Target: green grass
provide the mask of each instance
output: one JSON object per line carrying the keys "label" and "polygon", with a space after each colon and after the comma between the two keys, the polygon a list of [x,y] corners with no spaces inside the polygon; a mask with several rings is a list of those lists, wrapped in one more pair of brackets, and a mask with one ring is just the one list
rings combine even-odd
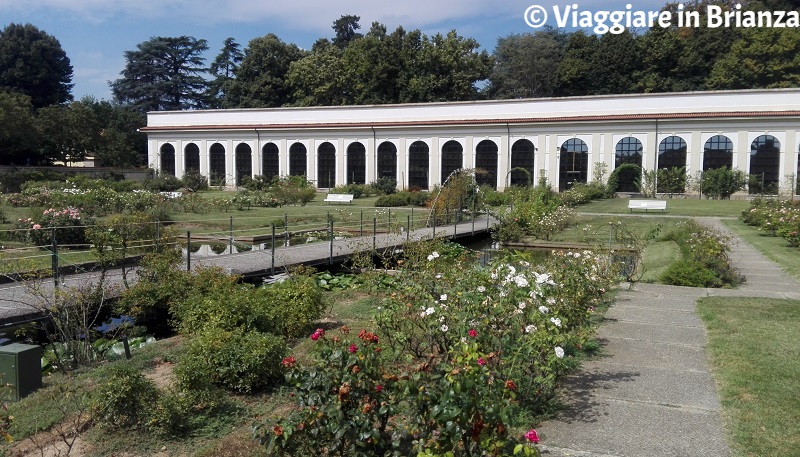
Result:
{"label": "green grass", "polygon": [[682,218],[651,216],[641,216],[621,217],[613,215],[594,215],[582,214],[577,217],[574,225],[553,236],[553,241],[559,241],[580,242],[588,238],[590,243],[608,244],[610,239],[614,242],[615,236],[611,227],[619,221],[623,224],[626,230],[640,237],[644,237],[660,223],[662,227],[660,233],[664,234],[668,232],[680,222]]}
{"label": "green grass", "polygon": [[[667,199],[667,209],[663,214],[674,216],[683,216],[700,217],[704,216],[721,217],[738,217],[741,212],[750,206],[749,201],[743,200]],[[590,213],[621,214],[630,214],[631,212],[628,208],[628,199],[618,198],[597,200],[576,208],[577,212]],[[650,212],[652,216],[661,212]]]}
{"label": "green grass", "polygon": [[742,222],[738,220],[725,220],[722,222],[738,236],[763,254],[768,258],[776,263],[788,274],[800,282],[800,249],[791,246],[781,237],[770,236],[754,227],[746,225]]}
{"label": "green grass", "polygon": [[800,331],[800,301],[745,298],[713,297],[698,301],[698,310],[708,329],[712,369],[719,387],[726,426],[735,455],[761,457],[797,455],[800,444],[800,347],[796,339]]}
{"label": "green grass", "polygon": [[642,276],[640,280],[643,282],[657,282],[664,271],[674,262],[682,258],[679,245],[673,241],[658,241],[650,244],[646,247],[642,255]]}

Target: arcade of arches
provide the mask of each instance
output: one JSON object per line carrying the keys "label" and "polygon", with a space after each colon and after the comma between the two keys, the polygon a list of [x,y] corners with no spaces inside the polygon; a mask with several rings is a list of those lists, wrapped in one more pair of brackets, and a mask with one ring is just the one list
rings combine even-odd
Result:
{"label": "arcade of arches", "polygon": [[[357,141],[350,143],[342,154],[330,140],[318,144],[314,156],[316,185],[320,188],[332,188],[339,184],[366,184],[370,175],[367,167],[374,167],[377,178],[403,179],[409,189],[430,189],[432,182],[433,160],[438,159],[439,180],[434,183],[442,183],[455,171],[471,164],[476,171],[476,183],[494,188],[532,184],[536,180],[537,148],[530,139],[516,139],[511,144],[504,175],[500,174],[501,151],[497,140],[483,139],[475,144],[473,151],[466,151],[461,141],[451,140],[443,142],[437,154],[432,155],[428,141],[412,141],[403,155],[393,141],[383,141],[377,144],[374,160],[370,158],[364,143]],[[232,177],[235,185],[240,186],[244,177],[261,174],[270,179],[282,174],[280,145],[267,141],[255,157],[249,144],[243,142],[235,145],[233,162],[228,165],[226,147],[220,142],[213,142],[208,148],[207,173],[211,183],[219,183]],[[774,136],[766,134],[757,137],[751,142],[746,167],[740,163],[739,169],[746,169],[751,176],[751,192],[775,191],[781,180],[780,164],[782,159],[781,142]],[[590,176],[591,152],[587,142],[574,136],[563,141],[557,149],[558,189],[563,191],[578,183],[586,183]],[[188,142],[180,155],[171,142],[159,146],[159,169],[161,173],[175,176],[178,170],[203,172],[200,146],[195,142]],[[707,138],[702,149],[702,171],[725,167],[734,169],[734,142],[726,135],[718,134]],[[659,140],[655,169],[687,168],[688,148],[686,140],[681,135],[671,135]],[[644,168],[645,149],[641,140],[634,136],[627,136],[615,141],[612,170],[624,164],[634,164]],[[297,140],[289,145],[287,170],[289,175],[307,175],[309,167],[307,145]],[[632,169],[619,175],[619,192],[635,192],[638,177]],[[398,160],[407,160],[402,177]],[[796,176],[800,174],[800,151],[796,163]],[[547,178],[553,183],[554,175]]]}

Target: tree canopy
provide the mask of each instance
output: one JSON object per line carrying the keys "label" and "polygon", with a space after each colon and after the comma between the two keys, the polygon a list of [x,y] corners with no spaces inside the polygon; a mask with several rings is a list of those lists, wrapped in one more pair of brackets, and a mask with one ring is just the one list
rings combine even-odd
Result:
{"label": "tree canopy", "polygon": [[24,25],[11,23],[0,32],[0,90],[22,93],[30,97],[33,108],[36,109],[55,104],[60,104],[71,100],[73,69],[69,59],[56,38],[29,24]]}
{"label": "tree canopy", "polygon": [[122,77],[110,83],[113,95],[116,101],[130,106],[142,112],[161,110],[178,110],[204,107],[207,83],[203,76],[207,70],[204,65],[205,59],[202,55],[208,48],[206,40],[185,36],[178,37],[155,37],[137,45],[137,50],[125,52],[126,65],[121,73]]}

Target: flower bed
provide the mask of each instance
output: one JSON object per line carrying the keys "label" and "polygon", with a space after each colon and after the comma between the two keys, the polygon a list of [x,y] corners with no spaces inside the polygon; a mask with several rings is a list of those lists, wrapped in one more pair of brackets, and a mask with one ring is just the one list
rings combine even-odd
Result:
{"label": "flower bed", "polygon": [[556,255],[539,267],[523,261],[513,261],[484,268],[475,266],[462,251],[440,249],[417,253],[394,278],[392,285],[375,316],[377,331],[361,330],[357,336],[347,328],[327,331],[321,328],[311,334],[313,361],[303,366],[293,358],[283,360],[298,408],[291,416],[259,428],[270,455],[310,455],[325,448],[328,455],[511,455],[539,455],[533,444],[540,438],[520,418],[540,413],[554,395],[559,377],[574,365],[573,354],[587,341],[590,314],[616,280],[616,269],[609,259],[587,251]]}
{"label": "flower bed", "polygon": [[754,226],[773,236],[781,236],[793,247],[800,247],[800,201],[794,201],[770,199],[755,199],[748,210],[743,211],[741,218],[745,224]]}

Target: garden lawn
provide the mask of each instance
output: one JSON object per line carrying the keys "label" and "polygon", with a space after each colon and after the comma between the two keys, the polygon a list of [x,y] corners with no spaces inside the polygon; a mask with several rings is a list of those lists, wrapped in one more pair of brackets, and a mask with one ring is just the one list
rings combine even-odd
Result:
{"label": "garden lawn", "polygon": [[714,297],[701,299],[698,303],[698,310],[708,329],[712,369],[719,388],[727,430],[735,455],[764,457],[797,455],[800,444],[800,348],[796,338],[800,331],[800,301],[745,298]]}
{"label": "garden lawn", "polygon": [[[700,217],[704,216],[719,217],[738,217],[742,211],[750,207],[750,202],[746,200],[723,200],[689,199],[665,199],[667,203],[667,208],[664,214],[675,216],[683,216]],[[597,200],[577,207],[576,211],[583,213],[630,214],[632,210],[628,209],[629,199],[623,198],[611,198],[613,199]],[[652,212],[648,214],[662,214],[660,213]],[[638,211],[633,214],[642,213]]]}
{"label": "garden lawn", "polygon": [[784,238],[776,236],[771,236],[755,227],[749,226],[738,220],[724,220],[723,223],[738,236],[765,255],[766,257],[775,262],[788,274],[800,282],[800,249],[790,246]]}
{"label": "garden lawn", "polygon": [[582,242],[587,241],[593,244],[608,245],[610,236],[614,244],[615,235],[610,227],[620,221],[626,230],[643,238],[661,223],[660,235],[665,235],[684,219],[654,216],[640,216],[622,217],[611,215],[592,215],[584,214],[577,217],[574,224],[565,230],[556,234],[551,238],[555,241],[574,242]]}

